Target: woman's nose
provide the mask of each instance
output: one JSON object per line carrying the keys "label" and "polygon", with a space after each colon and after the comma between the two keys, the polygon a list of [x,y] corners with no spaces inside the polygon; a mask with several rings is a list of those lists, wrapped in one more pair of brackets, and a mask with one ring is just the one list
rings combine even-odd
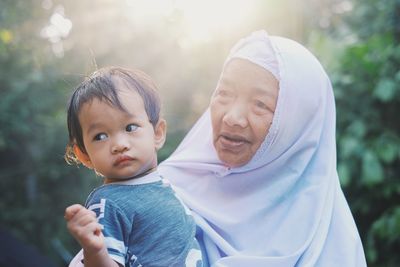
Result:
{"label": "woman's nose", "polygon": [[127,139],[120,136],[118,137],[116,137],[113,143],[111,150],[113,154],[117,153],[121,153],[126,151],[129,150],[130,145]]}
{"label": "woman's nose", "polygon": [[222,121],[231,127],[238,126],[244,128],[247,126],[248,122],[247,115],[247,109],[245,106],[239,105],[234,105],[229,108],[229,109],[225,114]]}

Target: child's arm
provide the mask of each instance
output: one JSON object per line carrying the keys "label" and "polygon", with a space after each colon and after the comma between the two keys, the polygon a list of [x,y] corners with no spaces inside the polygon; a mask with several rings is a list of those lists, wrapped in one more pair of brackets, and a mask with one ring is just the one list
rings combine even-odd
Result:
{"label": "child's arm", "polygon": [[65,218],[67,222],[67,227],[70,232],[79,243],[83,249],[84,257],[84,266],[87,267],[120,267],[120,265],[110,258],[105,245],[104,237],[101,231],[101,225],[97,221],[96,214],[93,212],[78,204],[75,204],[68,207],[65,211]]}

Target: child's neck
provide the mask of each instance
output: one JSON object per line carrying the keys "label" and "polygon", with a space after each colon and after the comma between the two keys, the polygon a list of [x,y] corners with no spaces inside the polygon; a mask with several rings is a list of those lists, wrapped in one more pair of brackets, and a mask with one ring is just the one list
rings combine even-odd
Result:
{"label": "child's neck", "polygon": [[117,182],[126,181],[139,178],[147,175],[153,172],[157,169],[157,166],[154,166],[152,167],[146,171],[142,173],[125,179],[111,178],[105,178],[104,180],[104,184],[108,184],[110,183]]}

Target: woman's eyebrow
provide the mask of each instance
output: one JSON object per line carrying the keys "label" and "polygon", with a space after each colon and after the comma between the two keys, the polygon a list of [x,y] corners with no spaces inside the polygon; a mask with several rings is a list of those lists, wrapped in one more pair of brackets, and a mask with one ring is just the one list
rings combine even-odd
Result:
{"label": "woman's eyebrow", "polygon": [[273,97],[277,96],[270,90],[267,90],[264,88],[256,86],[255,86],[250,89],[256,93],[256,94],[261,95],[267,95]]}
{"label": "woman's eyebrow", "polygon": [[235,81],[234,83],[232,80],[225,78],[221,78],[219,83],[222,84],[232,87],[236,86],[235,85]]}

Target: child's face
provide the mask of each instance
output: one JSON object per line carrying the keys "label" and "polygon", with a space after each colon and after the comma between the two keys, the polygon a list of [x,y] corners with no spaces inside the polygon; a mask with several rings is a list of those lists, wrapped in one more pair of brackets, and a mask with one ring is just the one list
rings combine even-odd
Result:
{"label": "child's face", "polygon": [[99,173],[106,177],[106,182],[129,178],[143,173],[157,165],[157,150],[163,145],[165,138],[165,122],[161,118],[155,129],[149,120],[141,96],[135,91],[131,89],[122,88],[117,92],[121,103],[128,112],[124,112],[116,107],[111,106],[108,102],[102,101],[96,98],[82,106],[79,115],[79,119],[82,129],[83,139],[87,154],[83,155],[88,157],[83,163],[87,166],[94,169]]}

